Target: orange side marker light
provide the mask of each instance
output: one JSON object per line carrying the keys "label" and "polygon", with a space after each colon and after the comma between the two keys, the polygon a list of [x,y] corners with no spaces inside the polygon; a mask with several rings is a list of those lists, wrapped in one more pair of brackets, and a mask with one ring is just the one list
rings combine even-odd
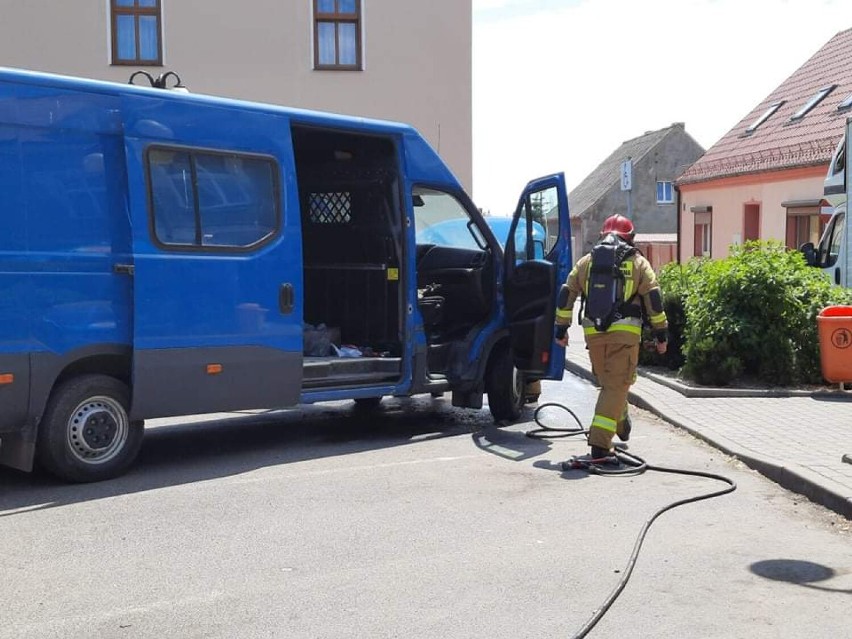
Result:
{"label": "orange side marker light", "polygon": [[14,374],[8,373],[0,374],[0,385],[6,385],[14,383]]}
{"label": "orange side marker light", "polygon": [[207,374],[212,375],[216,375],[220,374],[223,370],[223,366],[220,364],[208,364],[206,368]]}

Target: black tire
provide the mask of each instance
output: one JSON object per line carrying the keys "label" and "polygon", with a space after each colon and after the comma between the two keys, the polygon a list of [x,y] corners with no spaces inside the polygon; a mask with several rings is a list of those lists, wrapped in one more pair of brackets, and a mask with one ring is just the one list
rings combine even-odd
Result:
{"label": "black tire", "polygon": [[509,347],[500,347],[492,352],[486,374],[486,389],[490,411],[496,423],[507,422],[511,423],[518,419],[525,402],[525,377],[523,373],[515,369]]}
{"label": "black tire", "polygon": [[143,421],[130,422],[128,415],[130,395],[127,386],[114,378],[103,375],[83,375],[64,382],[54,389],[39,428],[37,452],[39,462],[50,473],[64,480],[75,482],[92,482],[113,478],[125,472],[134,461],[141,447],[144,429]]}
{"label": "black tire", "polygon": [[380,405],[382,401],[382,397],[381,396],[377,397],[372,397],[358,398],[354,399],[356,409],[366,411],[376,410]]}

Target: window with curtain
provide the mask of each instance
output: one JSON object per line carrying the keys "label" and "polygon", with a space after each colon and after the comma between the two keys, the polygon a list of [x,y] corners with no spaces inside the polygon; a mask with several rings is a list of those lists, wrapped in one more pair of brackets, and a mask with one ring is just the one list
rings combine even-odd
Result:
{"label": "window with curtain", "polygon": [[316,69],[336,69],[361,70],[361,0],[314,0],[314,63]]}
{"label": "window with curtain", "polygon": [[786,228],[786,247],[797,251],[804,243],[818,244],[825,226],[825,221],[820,214],[820,210],[818,206],[808,207],[791,207],[787,209]]}
{"label": "window with curtain", "polygon": [[112,39],[112,64],[117,65],[162,65],[162,37],[161,0],[110,0]]}

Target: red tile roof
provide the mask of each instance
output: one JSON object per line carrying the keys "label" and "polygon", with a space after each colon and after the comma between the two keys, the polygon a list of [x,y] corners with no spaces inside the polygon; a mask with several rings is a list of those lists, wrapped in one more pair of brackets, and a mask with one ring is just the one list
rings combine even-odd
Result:
{"label": "red tile roof", "polygon": [[[752,109],[743,119],[682,174],[676,183],[686,184],[739,175],[827,164],[844,131],[846,117],[852,114],[850,108],[839,112],[837,106],[852,94],[852,28],[836,35],[766,98]],[[827,96],[800,120],[790,122],[790,117],[795,113],[824,86],[837,85]],[[771,105],[781,100],[785,101],[780,108],[750,134],[745,132]]]}

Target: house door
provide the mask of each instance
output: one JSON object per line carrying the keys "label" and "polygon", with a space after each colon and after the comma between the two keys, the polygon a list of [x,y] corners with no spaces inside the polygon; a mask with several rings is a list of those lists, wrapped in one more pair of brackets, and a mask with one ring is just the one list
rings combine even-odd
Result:
{"label": "house door", "polygon": [[760,240],[760,204],[746,204],[744,210],[744,220],[743,237],[744,241]]}

